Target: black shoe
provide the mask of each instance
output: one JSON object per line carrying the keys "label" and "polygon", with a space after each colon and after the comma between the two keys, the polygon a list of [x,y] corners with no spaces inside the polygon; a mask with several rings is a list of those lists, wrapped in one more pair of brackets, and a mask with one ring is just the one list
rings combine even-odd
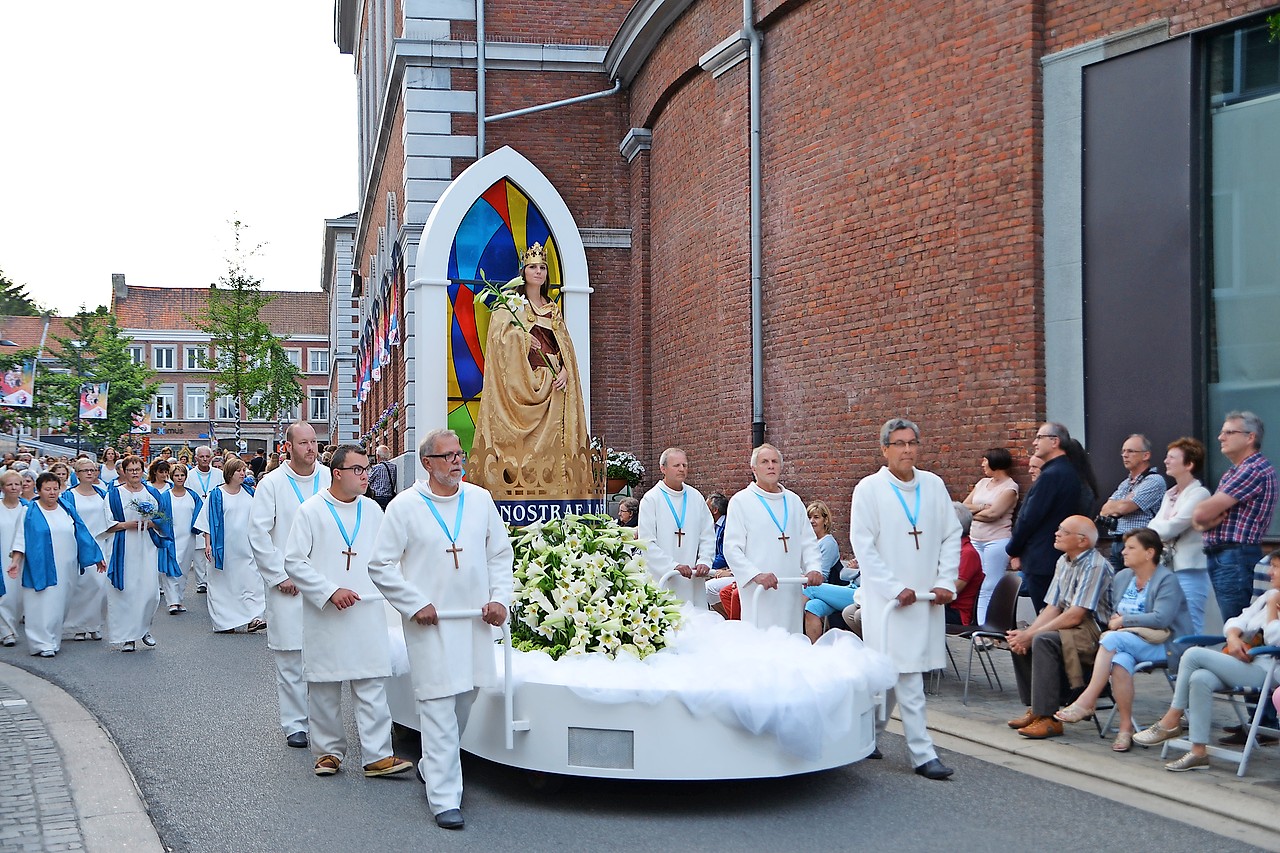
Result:
{"label": "black shoe", "polygon": [[939,759],[935,758],[915,768],[915,773],[932,780],[945,780],[954,773],[953,769],[947,767],[941,763]]}
{"label": "black shoe", "polygon": [[[1248,737],[1248,728],[1237,727],[1237,730],[1226,736],[1219,738],[1218,742],[1223,745],[1244,746]],[[1278,737],[1258,731],[1256,737],[1256,742],[1259,746],[1276,744]]]}
{"label": "black shoe", "polygon": [[866,758],[874,760],[879,760],[883,759],[883,754],[877,745],[873,750]]}
{"label": "black shoe", "polygon": [[286,742],[289,747],[298,748],[308,748],[309,742],[307,733],[303,731],[297,731],[286,736]]}
{"label": "black shoe", "polygon": [[465,822],[460,809],[450,809],[436,815],[435,820],[439,827],[452,830],[463,829]]}
{"label": "black shoe", "polygon": [[207,585],[202,583],[196,586],[196,592],[200,594],[207,594]]}

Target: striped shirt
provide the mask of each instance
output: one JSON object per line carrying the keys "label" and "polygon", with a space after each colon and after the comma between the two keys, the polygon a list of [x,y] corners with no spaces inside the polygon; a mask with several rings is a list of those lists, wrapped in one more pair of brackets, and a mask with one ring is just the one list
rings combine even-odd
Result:
{"label": "striped shirt", "polygon": [[1058,560],[1052,582],[1045,596],[1045,602],[1064,611],[1074,606],[1079,606],[1093,612],[1097,623],[1105,628],[1113,612],[1112,585],[1114,570],[1109,561],[1095,548],[1090,548],[1071,561],[1064,553]]}
{"label": "striped shirt", "polygon": [[1223,522],[1204,533],[1204,547],[1228,544],[1258,544],[1270,526],[1277,498],[1277,475],[1271,463],[1260,453],[1254,453],[1226,471],[1219,483],[1217,491],[1233,498],[1238,502],[1229,509]]}
{"label": "striped shirt", "polygon": [[1152,468],[1147,471],[1140,473],[1137,479],[1130,477],[1123,480],[1111,496],[1111,500],[1131,500],[1138,505],[1138,509],[1131,513],[1119,517],[1115,533],[1117,539],[1130,531],[1147,526],[1159,508],[1166,488],[1165,480]]}

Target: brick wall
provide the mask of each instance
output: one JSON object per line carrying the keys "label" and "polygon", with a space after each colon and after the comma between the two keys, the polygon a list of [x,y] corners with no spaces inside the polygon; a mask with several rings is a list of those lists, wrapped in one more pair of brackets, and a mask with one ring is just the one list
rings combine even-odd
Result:
{"label": "brick wall", "polygon": [[1168,20],[1171,35],[1177,35],[1239,19],[1263,11],[1275,11],[1275,0],[1186,0],[1182,2],[1140,2],[1117,4],[1096,0],[1072,0],[1072,2],[1048,2],[1044,4],[1045,51],[1049,53],[1160,20]]}

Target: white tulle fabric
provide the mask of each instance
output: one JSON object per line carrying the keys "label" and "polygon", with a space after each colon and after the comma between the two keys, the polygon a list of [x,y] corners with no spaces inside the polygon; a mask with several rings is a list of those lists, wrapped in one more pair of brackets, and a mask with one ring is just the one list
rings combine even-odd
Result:
{"label": "white tulle fabric", "polygon": [[[512,652],[515,687],[528,682],[564,686],[583,699],[604,704],[655,704],[674,694],[695,717],[711,716],[757,735],[774,736],[783,748],[805,759],[817,758],[825,741],[849,735],[855,716],[849,709],[850,695],[870,697],[895,685],[898,673],[887,657],[866,647],[855,635],[845,631],[829,631],[814,646],[804,637],[779,628],[759,629],[749,624],[686,608],[684,623],[670,647],[643,660],[621,655],[613,661],[601,653],[551,659],[545,652]],[[393,671],[398,676],[409,671],[403,638],[391,628]],[[500,673],[503,665],[501,644],[494,647]]]}

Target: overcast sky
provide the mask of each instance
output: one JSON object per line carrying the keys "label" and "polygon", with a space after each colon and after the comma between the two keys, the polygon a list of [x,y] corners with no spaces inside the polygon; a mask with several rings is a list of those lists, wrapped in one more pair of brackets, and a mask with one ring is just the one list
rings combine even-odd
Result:
{"label": "overcast sky", "polygon": [[124,273],[133,286],[205,287],[225,272],[234,218],[248,224],[250,241],[267,244],[249,267],[267,289],[318,290],[324,220],[357,210],[355,82],[351,57],[339,53],[333,39],[333,3],[325,0],[224,0],[202,3],[147,0],[32,2],[0,0],[0,268],[38,301],[63,313],[109,303],[111,273]]}

